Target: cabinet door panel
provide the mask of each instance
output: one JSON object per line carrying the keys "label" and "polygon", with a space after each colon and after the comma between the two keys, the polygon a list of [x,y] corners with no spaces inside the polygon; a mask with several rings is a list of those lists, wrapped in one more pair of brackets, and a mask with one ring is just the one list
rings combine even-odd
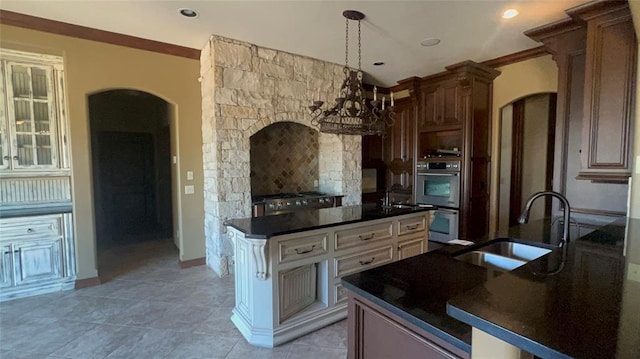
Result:
{"label": "cabinet door panel", "polygon": [[457,82],[446,82],[448,83],[443,84],[442,91],[442,118],[441,125],[456,125],[460,124],[458,113],[458,102],[459,95]]}
{"label": "cabinet door panel", "polygon": [[398,260],[400,260],[414,256],[424,253],[427,241],[426,239],[422,237],[412,239],[403,241],[398,244]]}
{"label": "cabinet door panel", "polygon": [[54,239],[46,239],[17,242],[14,246],[14,257],[16,276],[16,285],[26,284],[46,280],[59,279],[63,275],[61,259],[61,241],[58,237]]}
{"label": "cabinet door panel", "polygon": [[582,169],[578,177],[580,179],[598,179],[598,175],[603,176],[617,176],[618,181],[624,182],[631,173],[632,126],[633,116],[634,83],[636,67],[636,40],[630,14],[627,9],[603,15],[588,22],[587,38],[584,115],[582,143]]}
{"label": "cabinet door panel", "polygon": [[441,347],[378,312],[355,300],[356,313],[349,312],[350,317],[356,317],[355,329],[356,333],[355,345],[349,349],[355,352],[349,355],[350,358],[367,359],[386,359],[390,358],[417,359],[429,358],[434,359],[450,359],[458,357]]}
{"label": "cabinet door panel", "polygon": [[12,271],[13,265],[11,261],[11,247],[8,245],[2,245],[0,248],[0,288],[8,287],[12,286],[13,282],[12,277]]}

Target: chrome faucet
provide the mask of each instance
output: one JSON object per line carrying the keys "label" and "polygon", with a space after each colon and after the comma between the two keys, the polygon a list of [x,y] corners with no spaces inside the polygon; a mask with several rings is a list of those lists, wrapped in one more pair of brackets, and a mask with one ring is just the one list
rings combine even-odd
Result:
{"label": "chrome faucet", "polygon": [[535,200],[540,197],[545,196],[552,196],[558,198],[562,202],[563,206],[564,219],[563,228],[563,234],[560,242],[559,247],[562,247],[569,242],[570,213],[570,206],[568,200],[562,194],[552,191],[542,191],[534,194],[529,198],[522,213],[518,219],[519,224],[526,224],[529,219],[529,213],[532,205]]}

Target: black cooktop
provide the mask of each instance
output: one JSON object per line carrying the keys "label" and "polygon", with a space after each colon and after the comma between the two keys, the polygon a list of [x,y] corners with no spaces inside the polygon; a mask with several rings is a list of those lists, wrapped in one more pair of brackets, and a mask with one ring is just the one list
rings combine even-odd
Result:
{"label": "black cooktop", "polygon": [[252,197],[252,202],[261,202],[267,200],[280,199],[297,198],[304,197],[327,196],[327,194],[325,193],[314,191],[305,191],[307,192],[291,193],[281,193],[265,195],[258,195]]}

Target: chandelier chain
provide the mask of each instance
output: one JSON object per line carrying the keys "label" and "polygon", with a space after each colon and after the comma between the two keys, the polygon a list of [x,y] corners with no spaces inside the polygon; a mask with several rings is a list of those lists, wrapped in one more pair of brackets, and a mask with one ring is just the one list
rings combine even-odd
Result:
{"label": "chandelier chain", "polygon": [[361,22],[362,21],[358,20],[358,69],[361,70]]}
{"label": "chandelier chain", "polygon": [[345,35],[345,67],[348,67],[348,52],[349,34],[349,19],[346,19],[346,23],[345,30],[346,28]]}
{"label": "chandelier chain", "polygon": [[[324,102],[319,99],[313,101],[309,108],[312,118],[311,123],[319,128],[321,132],[327,133],[351,135],[384,135],[387,128],[393,125],[395,118],[395,113],[393,101],[385,108],[384,97],[382,101],[377,101],[374,86],[374,99],[370,101],[366,98],[363,86],[363,73],[361,68],[362,56],[361,21],[364,17],[363,13],[353,10],[345,10],[342,15],[346,18],[345,25],[345,57],[344,78],[342,84],[338,89],[338,96],[333,104],[328,104],[328,108],[323,108]],[[349,20],[358,21],[358,37],[357,41],[358,61],[358,68],[352,70],[349,66]]]}

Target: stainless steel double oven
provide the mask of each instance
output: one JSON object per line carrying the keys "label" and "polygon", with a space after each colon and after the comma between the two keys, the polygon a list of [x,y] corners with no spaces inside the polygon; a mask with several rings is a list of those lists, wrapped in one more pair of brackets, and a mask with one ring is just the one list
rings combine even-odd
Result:
{"label": "stainless steel double oven", "polygon": [[447,242],[450,240],[458,238],[459,222],[459,215],[461,180],[460,174],[461,168],[461,162],[458,160],[443,160],[443,158],[430,158],[418,162],[416,172],[416,184],[415,189],[416,197],[415,202],[419,204],[427,204],[434,205],[438,207],[434,214],[434,219],[429,229],[430,233],[430,240],[441,242]]}

